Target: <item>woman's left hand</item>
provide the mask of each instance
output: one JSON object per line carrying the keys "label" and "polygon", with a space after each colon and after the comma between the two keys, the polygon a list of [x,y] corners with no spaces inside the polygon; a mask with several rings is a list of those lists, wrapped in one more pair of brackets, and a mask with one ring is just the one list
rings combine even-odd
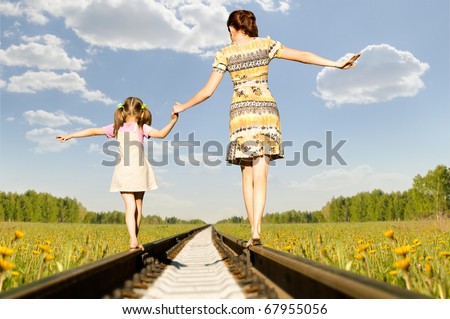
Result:
{"label": "woman's left hand", "polygon": [[342,63],[339,67],[341,69],[349,69],[354,67],[355,66],[355,62],[361,55],[361,53],[356,53],[358,54],[355,54],[346,61]]}
{"label": "woman's left hand", "polygon": [[176,103],[173,107],[172,112],[173,113],[179,113],[184,111],[183,104],[181,104],[177,102]]}

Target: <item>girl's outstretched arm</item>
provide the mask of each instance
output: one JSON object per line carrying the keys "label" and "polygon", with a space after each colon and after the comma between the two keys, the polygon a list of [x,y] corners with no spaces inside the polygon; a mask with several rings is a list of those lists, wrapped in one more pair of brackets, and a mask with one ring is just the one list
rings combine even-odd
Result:
{"label": "girl's outstretched arm", "polygon": [[215,91],[220,83],[223,77],[223,73],[216,72],[212,71],[210,76],[206,84],[200,91],[184,104],[177,103],[173,107],[173,112],[176,113],[182,112],[187,109],[199,104],[207,99],[212,96]]}
{"label": "girl's outstretched arm", "polygon": [[279,58],[295,61],[308,64],[311,64],[328,67],[334,67],[342,69],[348,69],[354,67],[354,62],[360,57],[361,53],[357,53],[352,56],[347,60],[342,62],[338,62],[332,61],[322,57],[310,52],[306,52],[284,47],[280,53]]}
{"label": "girl's outstretched arm", "polygon": [[160,130],[159,130],[152,128],[149,132],[149,137],[158,138],[165,138],[169,133],[172,129],[176,123],[178,119],[178,113],[172,113],[171,118],[171,122],[165,126],[165,127]]}
{"label": "girl's outstretched arm", "polygon": [[77,132],[66,134],[68,135],[62,136],[56,136],[56,138],[60,140],[62,142],[64,142],[73,138],[77,138],[93,136],[100,135],[105,135],[104,129],[102,128],[89,128]]}

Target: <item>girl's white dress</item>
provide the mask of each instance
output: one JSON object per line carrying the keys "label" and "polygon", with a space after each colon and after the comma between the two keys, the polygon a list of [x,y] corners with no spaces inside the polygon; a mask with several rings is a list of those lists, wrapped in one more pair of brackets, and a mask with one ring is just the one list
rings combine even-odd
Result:
{"label": "girl's white dress", "polygon": [[145,154],[143,144],[140,142],[137,133],[138,127],[136,124],[136,127],[133,131],[127,132],[122,131],[117,133],[117,140],[119,143],[119,152],[120,156],[117,160],[114,171],[110,188],[110,192],[136,192],[141,191],[154,190],[158,188],[152,168]]}

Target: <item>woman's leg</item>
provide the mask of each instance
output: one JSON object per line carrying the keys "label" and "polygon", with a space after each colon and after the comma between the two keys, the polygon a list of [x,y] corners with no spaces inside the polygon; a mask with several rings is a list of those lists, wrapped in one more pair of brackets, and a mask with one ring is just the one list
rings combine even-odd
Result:
{"label": "woman's leg", "polygon": [[263,157],[258,157],[253,160],[253,165],[252,169],[253,177],[253,223],[252,239],[259,239],[260,237],[261,226],[262,218],[265,206],[267,189],[267,182],[268,170],[270,159],[268,156],[261,156]]}
{"label": "woman's leg", "polygon": [[130,237],[130,248],[138,247],[139,243],[137,239],[136,230],[137,225],[136,224],[135,213],[136,215],[136,205],[135,194],[132,192],[121,192],[121,194],[125,204],[126,223],[128,232]]}
{"label": "woman's leg", "polygon": [[252,234],[254,229],[253,206],[253,173],[252,166],[241,165],[242,181],[242,188],[244,201],[247,214],[251,227],[251,232]]}

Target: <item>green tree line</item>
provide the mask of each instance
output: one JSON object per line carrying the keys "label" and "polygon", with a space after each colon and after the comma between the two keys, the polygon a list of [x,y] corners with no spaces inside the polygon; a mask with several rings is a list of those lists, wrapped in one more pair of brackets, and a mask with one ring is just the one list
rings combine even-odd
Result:
{"label": "green tree line", "polygon": [[[79,223],[102,224],[125,224],[125,214],[119,211],[105,212],[93,212],[89,211],[80,203],[74,198],[65,197],[61,198],[56,197],[48,193],[38,192],[34,190],[29,190],[22,194],[10,192],[0,192],[0,221],[33,222],[56,223]],[[156,215],[143,216],[142,224],[178,224],[182,223],[197,224],[204,224],[204,221],[198,219],[188,220],[182,220],[175,217],[169,217],[163,218]]]}
{"label": "green tree line", "polygon": [[370,192],[362,192],[350,197],[345,197],[341,196],[333,199],[322,209],[322,213],[326,221],[341,222],[387,221],[394,220],[441,219],[449,216],[450,208],[450,169],[443,165],[439,165],[433,170],[429,170],[425,176],[416,175],[413,180],[413,185],[408,191],[386,193],[381,190],[377,189]]}
{"label": "green tree line", "polygon": [[[416,175],[413,180],[413,185],[408,191],[387,193],[378,189],[368,192],[361,192],[353,196],[332,198],[320,211],[306,212],[294,210],[278,213],[265,213],[263,219],[264,223],[306,223],[329,222],[353,222],[376,221],[438,219],[450,217],[450,168],[439,164],[434,170],[429,170],[425,176]],[[234,216],[217,223],[248,223],[248,218]]]}
{"label": "green tree line", "polygon": [[[263,218],[264,223],[314,223],[327,221],[336,222],[355,222],[401,220],[435,219],[448,218],[450,214],[450,168],[439,164],[434,170],[429,170],[425,176],[416,175],[413,180],[413,186],[408,191],[386,193],[378,189],[368,192],[361,192],[353,196],[348,197],[340,196],[332,199],[323,207],[321,211],[307,212],[292,210],[284,212],[266,213]],[[29,190],[23,194],[0,192],[0,221],[50,222],[71,223],[86,223],[109,224],[114,223],[125,224],[125,214],[119,211],[107,212],[88,212],[85,207],[74,198],[58,198],[46,193],[38,193],[33,190]],[[173,217],[162,218],[156,215],[143,217],[142,222],[150,224],[203,223],[203,221],[198,219],[186,221]],[[245,223],[249,221],[245,218],[234,216],[218,222],[237,223]]]}
{"label": "green tree line", "polygon": [[[299,210],[291,210],[284,212],[268,213],[264,214],[263,218],[263,222],[269,224],[273,223],[277,224],[286,223],[312,223],[325,222],[324,217],[321,211],[317,211],[309,212],[307,211],[303,212]],[[229,218],[218,221],[217,223],[233,223],[237,224],[244,223],[248,223],[248,218],[241,217],[237,216],[234,216]]]}

